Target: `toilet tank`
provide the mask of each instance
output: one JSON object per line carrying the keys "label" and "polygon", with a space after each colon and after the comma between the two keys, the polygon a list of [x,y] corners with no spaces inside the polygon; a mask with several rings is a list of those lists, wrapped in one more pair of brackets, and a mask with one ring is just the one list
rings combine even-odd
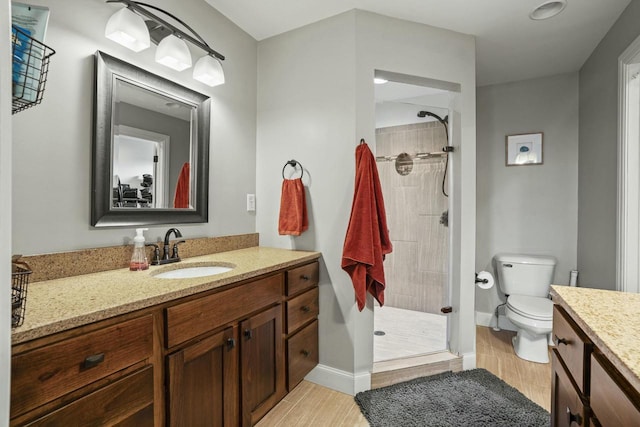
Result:
{"label": "toilet tank", "polygon": [[557,262],[555,258],[550,256],[542,256],[515,254],[498,254],[494,256],[498,278],[499,285],[502,291],[507,295],[513,294],[540,297],[547,297],[549,292],[550,285],[553,279],[555,266]]}

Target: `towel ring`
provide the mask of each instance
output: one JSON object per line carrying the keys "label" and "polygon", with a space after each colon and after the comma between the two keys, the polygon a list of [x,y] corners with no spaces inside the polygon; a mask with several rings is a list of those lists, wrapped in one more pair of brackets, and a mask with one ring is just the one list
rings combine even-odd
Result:
{"label": "towel ring", "polygon": [[282,175],[283,179],[285,179],[285,175],[284,174],[285,170],[288,165],[294,168],[295,170],[296,166],[300,166],[300,169],[301,173],[300,178],[302,178],[304,174],[304,170],[301,164],[297,161],[293,159],[288,161],[287,161],[283,167],[282,171]]}

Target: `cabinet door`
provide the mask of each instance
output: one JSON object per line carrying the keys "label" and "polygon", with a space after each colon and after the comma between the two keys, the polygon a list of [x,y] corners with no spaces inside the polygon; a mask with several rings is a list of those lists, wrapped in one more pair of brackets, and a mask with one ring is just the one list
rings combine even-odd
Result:
{"label": "cabinet door", "polygon": [[173,427],[216,426],[238,426],[239,416],[238,365],[237,346],[237,327],[230,327],[222,332],[206,338],[182,350],[168,356],[168,408],[169,425]]}
{"label": "cabinet door", "polygon": [[578,392],[572,383],[568,374],[559,356],[558,352],[555,348],[552,352],[552,404],[551,412],[552,416],[551,427],[580,426],[588,426],[587,410],[581,400]]}
{"label": "cabinet door", "polygon": [[242,322],[240,326],[242,331],[241,344],[242,396],[243,426],[253,425],[269,411],[285,394],[285,361],[283,349],[282,322],[282,305],[277,305]]}

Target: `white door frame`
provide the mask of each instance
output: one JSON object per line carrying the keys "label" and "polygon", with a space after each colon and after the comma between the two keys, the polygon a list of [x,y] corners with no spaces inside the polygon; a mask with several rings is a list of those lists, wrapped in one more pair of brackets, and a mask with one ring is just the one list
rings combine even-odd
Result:
{"label": "white door frame", "polygon": [[639,268],[640,252],[640,138],[638,132],[638,124],[640,120],[638,82],[640,78],[635,75],[640,51],[640,36],[619,56],[619,97],[618,158],[618,185],[617,196],[618,200],[617,247],[616,290],[636,293],[640,293],[640,272]]}

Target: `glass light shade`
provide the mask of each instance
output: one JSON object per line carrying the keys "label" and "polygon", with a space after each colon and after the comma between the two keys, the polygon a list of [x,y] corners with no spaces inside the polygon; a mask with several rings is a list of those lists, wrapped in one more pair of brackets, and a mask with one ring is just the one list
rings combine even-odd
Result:
{"label": "glass light shade", "polygon": [[197,61],[193,71],[193,78],[207,85],[212,87],[226,83],[225,82],[224,71],[218,59],[208,55],[206,55]]}
{"label": "glass light shade", "polygon": [[141,17],[127,8],[123,8],[112,15],[106,24],[105,33],[106,37],[136,52],[140,52],[150,46],[150,36],[146,25]]}
{"label": "glass light shade", "polygon": [[155,60],[159,63],[175,70],[180,71],[191,67],[192,63],[190,52],[188,47],[184,41],[173,35],[170,35],[161,40],[161,41],[158,45],[155,56]]}

